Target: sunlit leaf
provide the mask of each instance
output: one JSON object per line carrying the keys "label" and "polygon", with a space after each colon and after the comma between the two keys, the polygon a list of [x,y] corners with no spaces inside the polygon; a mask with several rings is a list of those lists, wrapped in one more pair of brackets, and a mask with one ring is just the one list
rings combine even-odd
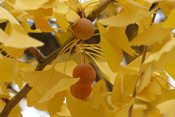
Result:
{"label": "sunlit leaf", "polygon": [[18,117],[22,117],[21,110],[20,106],[18,105],[16,105],[11,111],[9,115],[7,116],[10,117],[15,117],[13,116]]}
{"label": "sunlit leaf", "polygon": [[16,0],[14,7],[17,9],[30,10],[38,9],[39,8],[45,3],[49,1],[50,0],[36,0],[38,1],[32,0]]}
{"label": "sunlit leaf", "polygon": [[18,24],[19,26],[19,23],[8,11],[0,6],[0,13],[1,11],[0,19],[0,23],[1,23],[7,20],[11,23],[14,24]]}
{"label": "sunlit leaf", "polygon": [[0,97],[3,98],[9,98],[9,94],[6,86],[5,87],[5,83],[0,83]]}
{"label": "sunlit leaf", "polygon": [[63,101],[65,100],[66,92],[60,92],[56,94],[55,93],[54,97],[49,100],[47,104],[47,109],[50,115],[51,116],[52,116],[61,110],[62,104],[63,106]]}
{"label": "sunlit leaf", "polygon": [[51,89],[46,92],[48,93],[45,93],[43,97],[39,100],[39,103],[41,103],[47,100],[48,100],[54,96],[57,92],[61,92],[69,88],[70,88],[70,86],[76,83],[79,79],[78,78],[74,78],[66,76],[67,77],[63,76],[61,80],[51,88],[49,88]]}
{"label": "sunlit leaf", "polygon": [[172,61],[174,58],[175,45],[175,41],[173,37],[170,41],[169,41],[158,51],[150,53],[150,54],[146,59],[144,62],[143,67],[143,69],[145,65],[146,67],[149,63],[152,67],[152,69],[153,71],[162,69],[167,63]]}
{"label": "sunlit leaf", "polygon": [[0,101],[0,113],[2,111],[6,104],[1,98]]}
{"label": "sunlit leaf", "polygon": [[144,113],[143,113],[148,107],[146,105],[142,104],[134,104],[132,116],[135,117],[140,117],[144,115]]}
{"label": "sunlit leaf", "polygon": [[[127,67],[123,67],[121,66],[118,73],[117,74],[114,84],[112,98],[112,102],[115,103],[116,103],[116,105],[120,107],[122,106],[130,100],[130,96],[128,95],[124,92],[125,90],[123,85],[124,85],[123,83],[124,77],[126,74],[133,75],[137,75],[138,73],[138,69],[136,68]],[[135,83],[134,79],[131,81],[130,82],[134,84]]]}
{"label": "sunlit leaf", "polygon": [[165,65],[164,69],[165,69],[168,74],[174,79],[175,79],[175,74],[174,70],[175,66],[175,60],[172,61]]}
{"label": "sunlit leaf", "polygon": [[166,28],[175,28],[175,8],[173,9],[172,9],[168,17],[164,23],[164,25],[162,25]]}
{"label": "sunlit leaf", "polygon": [[39,103],[37,103],[38,101],[42,96],[43,95],[40,95],[34,88],[27,94],[26,98],[27,96],[27,106],[32,107],[33,106],[37,109],[43,111],[47,111],[47,107],[46,106],[47,102]]}
{"label": "sunlit leaf", "polygon": [[[119,46],[116,43],[117,43],[115,40],[115,43],[114,44],[114,39],[116,40],[118,39],[113,38],[115,39],[112,38],[112,41],[111,39],[109,40],[110,39],[106,38],[104,34],[102,34],[101,36],[100,34],[101,38],[100,44],[99,44],[105,54],[107,61],[112,71],[115,72],[118,70],[118,67],[121,62],[123,58],[123,53]],[[102,25],[98,23],[98,27],[100,31],[100,33],[103,33],[107,30],[102,26]]]}
{"label": "sunlit leaf", "polygon": [[175,104],[175,99],[170,99],[172,100],[169,100],[159,104],[158,106],[157,104],[157,108],[160,110],[161,114],[163,114],[165,116],[170,117],[174,117],[175,113],[174,109],[175,107],[174,108]]}
{"label": "sunlit leaf", "polygon": [[50,16],[54,13],[53,12],[52,8],[38,8],[40,9],[32,10],[27,10],[26,12],[31,15],[38,16],[39,17]]}
{"label": "sunlit leaf", "polygon": [[55,116],[54,114],[54,117],[66,116],[70,116],[70,114],[69,110],[65,104],[64,103],[61,107],[61,111],[57,112]]}
{"label": "sunlit leaf", "polygon": [[141,45],[145,45],[149,46],[153,44],[158,41],[162,40],[163,39],[169,35],[171,33],[172,29],[167,29],[163,28],[163,23],[159,23],[151,25],[148,29],[144,31],[131,41],[131,45],[135,46],[135,45],[139,46]]}
{"label": "sunlit leaf", "polygon": [[4,57],[3,59],[0,59],[0,82],[9,82],[16,78],[18,73],[19,69],[17,65],[16,60],[9,58]]}
{"label": "sunlit leaf", "polygon": [[[41,71],[27,72],[22,73],[22,79],[24,79],[24,81],[28,82],[30,86],[31,86],[36,90],[37,90],[40,95],[44,95],[44,94],[50,97],[50,98],[53,97],[56,92],[62,91],[66,89],[76,82],[77,80],[78,79],[73,79],[73,78],[62,73],[58,72],[54,69],[53,68],[45,71]],[[51,92],[52,96],[48,95],[46,94],[50,94]],[[40,85],[38,85],[38,82],[40,82]],[[45,98],[48,99],[48,97]],[[59,89],[56,89],[57,88]]]}
{"label": "sunlit leaf", "polygon": [[[113,113],[108,111],[108,108],[106,108],[107,102],[107,92],[106,92],[107,90],[105,84],[106,83],[102,80],[100,81],[96,84],[95,85],[93,89],[93,94],[89,97],[90,98],[84,101],[79,99],[74,98],[71,94],[68,94],[66,102],[68,106],[68,107],[70,110],[71,115],[74,117],[82,117],[80,116],[87,117],[91,116],[93,117],[97,117],[99,116],[110,117],[115,115],[111,114]],[[76,105],[76,109],[75,107]]]}
{"label": "sunlit leaf", "polygon": [[42,42],[38,41],[37,40],[33,38],[28,36],[22,28],[18,25],[14,24],[15,25],[11,25],[10,28],[10,34],[11,38],[6,40],[3,44],[5,44],[3,45],[9,47],[22,48],[35,47],[42,46],[43,44]]}
{"label": "sunlit leaf", "polygon": [[59,13],[66,14],[68,12],[68,8],[69,8],[64,2],[60,2],[56,8],[55,7],[54,12]]}
{"label": "sunlit leaf", "polygon": [[146,10],[139,9],[135,10],[131,10],[130,8],[126,8],[124,12],[120,13],[115,16],[110,17],[105,19],[101,19],[98,21],[104,25],[106,25],[118,27],[124,27],[130,24],[132,24],[136,23],[141,20],[145,18],[150,16],[152,13]]}
{"label": "sunlit leaf", "polygon": [[167,101],[173,99],[175,99],[175,89],[168,89],[162,88],[162,93],[161,100],[162,102]]}
{"label": "sunlit leaf", "polygon": [[60,17],[56,15],[55,16],[55,17],[57,21],[57,22],[61,28],[62,28],[64,32],[67,32],[67,30],[70,25],[67,20]]}
{"label": "sunlit leaf", "polygon": [[67,20],[70,21],[78,21],[76,20],[80,19],[80,17],[77,13],[73,11],[69,11],[66,15]]}
{"label": "sunlit leaf", "polygon": [[108,62],[95,61],[97,65],[100,69],[104,76],[105,75],[107,79],[108,80],[113,84],[114,84],[115,78],[117,74],[117,73],[112,72],[108,64],[106,63]]}
{"label": "sunlit leaf", "polygon": [[51,26],[49,24],[47,20],[43,17],[39,16],[35,16],[34,22],[37,29],[39,29],[43,32],[52,32],[53,30]]}

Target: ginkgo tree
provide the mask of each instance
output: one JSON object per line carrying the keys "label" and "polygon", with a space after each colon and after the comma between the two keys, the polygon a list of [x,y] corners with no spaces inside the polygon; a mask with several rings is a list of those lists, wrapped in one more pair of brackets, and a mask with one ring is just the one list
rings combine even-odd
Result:
{"label": "ginkgo tree", "polygon": [[[175,85],[168,79],[175,80],[175,34],[172,32],[175,27],[175,0],[91,0],[84,2],[80,0],[0,0],[0,23],[6,22],[5,28],[0,28],[0,117],[18,117],[22,116],[21,112],[21,108],[18,103],[22,98],[26,97],[28,107],[34,107],[38,110],[48,112],[51,117],[66,117],[70,116],[75,117],[147,117],[174,117],[175,99]],[[46,56],[37,48],[44,45],[44,43],[28,35],[30,33],[42,33],[44,32],[54,33],[61,45],[58,49]],[[167,17],[165,20],[155,24],[156,15],[158,10],[162,10],[163,14]],[[100,36],[100,42],[92,44],[85,43],[83,42],[96,35]],[[36,61],[29,60],[23,56],[25,50],[30,50]],[[14,92],[7,87],[12,81],[20,88],[20,92]],[[132,37],[132,41],[127,29],[131,24],[138,27],[128,31]],[[48,23],[51,19],[55,19],[57,28]],[[142,54],[138,53],[134,48],[142,46]],[[134,59],[130,62],[126,62],[126,54]],[[95,80],[97,73],[104,77],[100,80]],[[108,91],[107,82],[112,87],[112,91]],[[35,24],[35,30],[29,23],[30,20]],[[100,31],[97,35],[96,31]],[[16,96],[10,95],[14,93]]]}

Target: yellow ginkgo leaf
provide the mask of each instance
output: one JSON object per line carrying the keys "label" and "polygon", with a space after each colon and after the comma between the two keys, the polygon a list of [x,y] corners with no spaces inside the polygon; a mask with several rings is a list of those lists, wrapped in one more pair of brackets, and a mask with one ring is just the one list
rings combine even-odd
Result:
{"label": "yellow ginkgo leaf", "polygon": [[143,0],[150,3],[158,2],[159,1],[164,1],[162,0]]}
{"label": "yellow ginkgo leaf", "polygon": [[[148,86],[143,89],[140,93],[137,94],[136,98],[137,98],[144,101],[148,102],[152,102],[156,99],[156,95],[160,95],[161,93],[161,87],[159,83],[157,81],[155,77],[151,77],[154,79],[152,80],[151,80]],[[139,90],[137,91],[139,92]]]}
{"label": "yellow ginkgo leaf", "polygon": [[54,117],[59,117],[62,116],[60,117],[65,116],[71,116],[70,113],[69,109],[67,107],[64,103],[61,107],[61,111],[57,112],[55,116],[54,114]]}
{"label": "yellow ginkgo leaf", "polygon": [[27,105],[30,107],[34,106],[37,109],[43,111],[48,111],[50,115],[51,116],[52,116],[58,112],[62,111],[61,110],[62,104],[63,106],[63,101],[65,100],[66,92],[66,91],[59,92],[54,95],[54,97],[44,102],[40,103],[37,102],[42,98],[43,95],[41,95],[34,89],[32,89],[27,95]]}
{"label": "yellow ginkgo leaf", "polygon": [[161,0],[163,1],[159,2],[159,6],[161,9],[163,13],[167,18],[168,16],[172,10],[174,7],[175,9],[175,1],[173,0],[166,1],[168,0],[164,1],[166,0]]}
{"label": "yellow ginkgo leaf", "polygon": [[172,38],[172,39],[167,42],[162,48],[159,49],[161,50],[154,52],[150,53],[149,55],[144,62],[142,68],[143,66],[143,70],[147,68],[145,67],[149,65],[148,64],[152,66],[151,70],[152,68],[152,72],[153,71],[159,70],[164,68],[164,67],[167,63],[172,61],[175,57],[174,50],[175,52],[175,41],[173,37]]}
{"label": "yellow ginkgo leaf", "polygon": [[17,65],[16,60],[12,59],[13,58],[8,58],[4,57],[3,59],[0,59],[0,82],[9,82],[16,78],[18,73],[19,69]]}
{"label": "yellow ginkgo leaf", "polygon": [[13,116],[18,117],[22,117],[21,110],[20,106],[18,105],[16,105],[11,111],[9,115],[7,116],[10,117],[15,117]]}
{"label": "yellow ginkgo leaf", "polygon": [[173,9],[172,9],[169,15],[168,16],[168,17],[163,24],[163,27],[168,28],[175,28],[175,8]]}
{"label": "yellow ginkgo leaf", "polygon": [[[40,95],[44,95],[40,101],[39,102],[41,103],[45,101],[50,99],[51,98],[55,95],[55,93],[63,91],[70,87],[72,85],[76,83],[79,79],[75,79],[62,73],[58,72],[53,68],[50,69],[45,71],[41,71],[27,72],[22,73],[22,79],[24,79],[24,81],[28,82],[30,86],[37,90]],[[40,82],[40,85],[38,85],[38,82]]]}
{"label": "yellow ginkgo leaf", "polygon": [[145,60],[142,66],[142,72],[144,73],[143,76],[140,81],[138,91],[141,92],[147,85],[148,87],[148,85],[150,81],[151,75],[154,71],[163,69],[165,65],[169,62],[170,62],[175,58],[174,54],[175,48],[175,40],[173,39],[172,39],[168,41],[165,45],[161,47],[159,51],[151,52],[147,58]]}
{"label": "yellow ginkgo leaf", "polygon": [[0,14],[1,12],[0,19],[0,23],[1,23],[7,20],[11,23],[14,24],[18,24],[19,26],[19,23],[8,11],[0,6]]}
{"label": "yellow ginkgo leaf", "polygon": [[[134,51],[130,46],[128,39],[125,33],[126,27],[109,27],[108,31],[107,29],[106,31],[108,32],[103,32],[99,35],[104,38],[101,39],[102,42],[104,40],[108,40],[108,43],[112,45],[112,43],[124,50],[124,51],[132,56],[133,56],[135,52]],[[102,28],[102,26],[98,27],[101,28]],[[99,23],[98,26],[100,25]]]}
{"label": "yellow ginkgo leaf", "polygon": [[47,101],[42,103],[38,103],[37,104],[38,100],[43,96],[41,95],[33,88],[27,95],[26,98],[27,96],[27,106],[32,107],[32,106],[39,110],[43,111],[47,111],[47,106],[46,108],[47,102]]}
{"label": "yellow ginkgo leaf", "polygon": [[43,17],[39,16],[35,16],[34,21],[36,28],[41,30],[43,32],[52,32],[53,30],[51,26],[49,24],[47,20]]}
{"label": "yellow ginkgo leaf", "polygon": [[40,9],[32,10],[27,10],[26,12],[31,15],[42,17],[46,16],[44,17],[49,16],[50,16],[54,13],[53,12],[52,8],[46,8],[48,9],[42,8],[38,8]]}
{"label": "yellow ginkgo leaf", "polygon": [[[63,72],[61,73],[65,72],[66,75],[71,76],[72,76],[73,72],[73,70],[77,65],[77,63],[72,60],[68,61],[67,60],[67,64],[66,62],[57,63],[56,67],[55,65],[55,70],[59,71],[57,72]],[[65,71],[64,72],[65,63],[66,65]]]}
{"label": "yellow ginkgo leaf", "polygon": [[152,106],[148,108],[144,114],[145,114],[145,117],[162,117],[162,114],[161,114],[159,109],[155,106]]}
{"label": "yellow ginkgo leaf", "polygon": [[63,29],[65,29],[62,31],[67,32],[67,30],[70,25],[68,21],[66,20],[68,19],[64,19],[55,14],[56,15],[54,15],[56,19],[59,26]]}
{"label": "yellow ginkgo leaf", "polygon": [[68,94],[68,96],[66,98],[66,103],[68,107],[72,117],[83,117],[81,116],[86,117],[98,117],[99,113],[99,110],[88,105],[85,101],[79,100],[75,98],[70,94]]}
{"label": "yellow ginkgo leaf", "polygon": [[174,79],[175,79],[175,71],[174,73],[175,65],[175,60],[172,61],[167,64],[166,64],[164,68],[169,75]]}
{"label": "yellow ginkgo leaf", "polygon": [[[0,48],[2,48],[4,52],[5,51],[9,56],[17,58],[18,57],[19,58],[23,57],[24,51],[24,49],[20,49],[8,47],[3,46],[5,45],[0,45]],[[0,29],[1,38],[0,39],[0,43],[3,43],[1,44],[6,43],[6,41],[11,39],[11,37],[2,30]]]}
{"label": "yellow ginkgo leaf", "polygon": [[108,62],[104,62],[98,61],[94,59],[97,65],[100,69],[103,74],[106,78],[108,80],[113,84],[114,84],[114,83],[117,73],[113,72],[112,71],[107,63]]}
{"label": "yellow ginkgo leaf", "polygon": [[138,92],[140,93],[143,89],[149,85],[151,77],[153,71],[152,70],[152,65],[150,64],[146,64],[142,67],[144,67],[143,73],[144,73],[142,77],[141,76],[141,80],[139,80],[139,82],[138,85],[139,83],[138,88]]}
{"label": "yellow ginkgo leaf", "polygon": [[29,24],[28,23],[27,19],[23,19],[25,20],[21,21],[21,25],[26,32],[29,33],[40,33],[42,32],[38,29],[32,30]]}
{"label": "yellow ginkgo leaf", "polygon": [[[125,94],[126,89],[123,88],[125,88],[123,82],[124,84],[124,77],[128,75],[127,74],[130,76],[139,74],[138,73],[138,68],[127,67],[123,67],[121,66],[118,73],[117,74],[114,84],[113,90],[112,97],[111,99],[113,103],[114,103],[118,106],[121,107],[129,101],[131,97],[126,93]],[[130,81],[131,84],[134,84],[135,82],[134,78],[133,80]]]}
{"label": "yellow ginkgo leaf", "polygon": [[1,29],[0,30],[1,39],[0,37],[0,43],[5,43],[9,38],[10,40],[10,36],[7,34]]}
{"label": "yellow ginkgo leaf", "polygon": [[160,113],[167,117],[174,117],[175,115],[175,110],[174,112],[175,104],[175,99],[171,99],[171,100],[166,101],[157,105],[157,107],[160,111]]}
{"label": "yellow ginkgo leaf", "polygon": [[97,5],[101,2],[99,0],[92,0],[84,2],[81,4],[85,11],[84,10],[86,17],[97,7]]}
{"label": "yellow ginkgo leaf", "polygon": [[43,44],[43,43],[33,38],[28,36],[24,30],[18,25],[14,24],[15,25],[11,25],[10,28],[10,34],[11,38],[7,40],[3,43],[5,45],[3,46],[18,48],[24,48],[35,47],[42,46]]}
{"label": "yellow ginkgo leaf", "polygon": [[[34,88],[36,90],[37,90],[40,95],[43,95],[44,94],[58,82],[59,82],[60,79],[64,77],[64,74],[58,72],[54,69],[50,69],[50,70],[43,71],[39,71],[27,72],[21,73],[22,79],[27,82],[28,82],[30,86]],[[38,85],[38,81],[39,83],[41,85]]]}
{"label": "yellow ginkgo leaf", "polygon": [[22,58],[24,55],[24,51],[27,49],[21,48],[7,47],[2,45],[2,50],[6,52],[10,57],[18,58]]}
{"label": "yellow ginkgo leaf", "polygon": [[142,104],[134,104],[132,116],[135,117],[142,117],[144,113],[143,113],[148,107],[146,105]]}
{"label": "yellow ginkgo leaf", "polygon": [[9,94],[6,86],[5,83],[0,83],[0,98],[9,98],[10,95]]}
{"label": "yellow ginkgo leaf", "polygon": [[42,7],[43,8],[53,8],[57,6],[58,6],[59,2],[58,0],[49,0],[49,1],[43,4]]}
{"label": "yellow ginkgo leaf", "polygon": [[56,113],[60,111],[63,104],[64,99],[65,101],[66,91],[64,91],[62,92],[56,93],[53,98],[52,98],[48,101],[46,107],[47,105],[47,109],[51,117],[52,116],[56,114]]}
{"label": "yellow ginkgo leaf", "polygon": [[57,13],[66,14],[67,13],[69,8],[64,2],[60,2],[57,6],[57,7],[52,10]]}
{"label": "yellow ginkgo leaf", "polygon": [[6,104],[1,98],[0,101],[0,113],[2,111]]}
{"label": "yellow ginkgo leaf", "polygon": [[60,78],[63,78],[61,80],[56,83],[58,84],[56,84],[46,92],[42,98],[37,102],[40,103],[41,103],[46,101],[52,98],[57,92],[61,92],[69,88],[70,88],[70,86],[74,84],[78,81],[80,80],[77,78],[73,78],[69,76],[64,76],[64,75]]}
{"label": "yellow ginkgo leaf", "polygon": [[107,91],[106,84],[104,80],[101,80],[99,81],[94,85],[93,90],[92,97],[89,97],[92,99],[88,100],[88,102],[92,107],[96,108],[100,108],[100,106],[105,107],[107,104]]}
{"label": "yellow ginkgo leaf", "polygon": [[152,19],[151,15],[150,17],[147,17],[142,20],[141,20],[137,23],[138,27],[138,35],[145,31],[145,30],[149,28],[152,20]]}
{"label": "yellow ginkgo leaf", "polygon": [[[119,46],[115,43],[117,42],[113,43],[115,42],[113,41],[118,39],[110,38],[110,40],[107,38],[106,38],[104,34],[100,35],[101,37],[100,43],[99,45],[102,49],[105,54],[107,61],[112,71],[114,72],[118,71],[118,67],[121,62],[123,58],[123,53]],[[103,33],[104,32],[105,28],[99,23],[98,22],[98,26],[100,33]]]}
{"label": "yellow ginkgo leaf", "polygon": [[113,16],[105,19],[101,19],[98,21],[104,25],[107,25],[117,27],[124,27],[130,24],[136,23],[141,20],[145,18],[150,16],[152,13],[148,11],[140,9],[139,9],[135,11],[128,9],[127,9],[122,13],[117,14],[119,15]]}
{"label": "yellow ginkgo leaf", "polygon": [[39,8],[45,3],[49,1],[50,0],[36,0],[38,1],[32,0],[16,0],[15,5],[14,3],[14,7],[17,9],[28,10],[34,10]]}
{"label": "yellow ginkgo leaf", "polygon": [[134,104],[134,98],[131,98],[128,103],[127,103],[120,109],[118,113],[116,113],[115,117],[128,117],[128,111],[130,107]]}
{"label": "yellow ginkgo leaf", "polygon": [[67,20],[70,21],[78,21],[76,20],[80,19],[80,17],[76,12],[71,10],[72,11],[68,11],[68,13],[66,15]]}
{"label": "yellow ginkgo leaf", "polygon": [[169,35],[171,33],[172,29],[167,29],[163,28],[163,23],[159,23],[151,25],[148,29],[144,31],[133,39],[130,44],[134,46],[137,45],[137,46],[144,45],[150,46],[151,45],[158,41],[162,40],[163,39]]}
{"label": "yellow ginkgo leaf", "polygon": [[161,101],[163,102],[171,99],[175,99],[175,89],[169,89],[161,88],[162,90]]}
{"label": "yellow ginkgo leaf", "polygon": [[107,95],[108,95],[105,82],[103,81],[105,80],[101,80],[94,85],[92,95],[86,100],[82,100],[75,98],[70,94],[66,97],[66,103],[70,111],[72,117],[91,117],[109,117],[114,116],[114,113],[113,113],[108,110],[110,109],[106,107],[108,106],[107,99]]}

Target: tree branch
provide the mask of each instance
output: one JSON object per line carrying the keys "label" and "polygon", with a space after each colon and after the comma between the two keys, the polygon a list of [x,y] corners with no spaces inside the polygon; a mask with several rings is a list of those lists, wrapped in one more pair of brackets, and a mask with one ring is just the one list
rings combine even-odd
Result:
{"label": "tree branch", "polygon": [[116,1],[114,0],[107,0],[103,2],[104,3],[99,4],[97,8],[87,17],[89,20],[94,21],[99,14],[112,2]]}
{"label": "tree branch", "polygon": [[34,47],[33,47],[29,48],[29,49],[32,54],[37,60],[40,64],[43,60],[44,62],[45,57],[46,58],[43,54],[42,52],[41,54],[41,52],[38,48]]}
{"label": "tree branch", "polygon": [[[72,36],[62,45],[62,46],[52,53],[47,57],[43,57],[45,56],[36,48],[30,48],[30,50],[34,57],[38,60],[38,64],[35,70],[36,71],[40,71],[44,69],[46,65],[53,61],[64,47],[66,45],[76,37]],[[7,117],[8,115],[11,111],[18,103],[32,88],[33,87],[30,87],[28,83],[19,91],[19,93],[15,95],[13,99],[9,100],[8,102],[2,111],[0,115],[0,117]],[[100,4],[99,5],[96,10],[93,11],[92,14],[89,15],[88,18],[89,19],[92,21],[94,21],[97,16],[109,5],[109,3],[113,1],[114,0],[107,0],[102,3]]]}

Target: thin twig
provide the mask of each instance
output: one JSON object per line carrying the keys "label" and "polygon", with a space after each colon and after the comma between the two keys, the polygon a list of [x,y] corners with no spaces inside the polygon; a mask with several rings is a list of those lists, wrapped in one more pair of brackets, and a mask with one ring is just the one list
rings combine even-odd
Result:
{"label": "thin twig", "polygon": [[[139,81],[143,75],[142,68],[141,70],[142,65],[145,60],[147,48],[148,47],[144,45],[144,47],[142,59],[140,66],[138,75],[135,85],[134,90],[132,96],[134,99],[136,97],[137,91],[137,86]],[[133,105],[129,108],[128,113],[128,117],[132,117],[132,113],[134,104],[131,104]],[[150,26],[154,23],[156,15],[156,13],[155,13],[152,18],[152,20]],[[158,3],[158,1],[156,4],[157,7]]]}
{"label": "thin twig", "polygon": [[[140,67],[137,79],[135,85],[132,97],[135,98],[136,96],[137,90],[137,86],[138,82],[142,76],[144,74],[141,72],[141,68],[146,56],[147,46],[144,46],[144,49],[142,59],[140,66]],[[132,117],[132,112],[134,104],[130,107],[130,108],[128,112],[128,117]]]}

